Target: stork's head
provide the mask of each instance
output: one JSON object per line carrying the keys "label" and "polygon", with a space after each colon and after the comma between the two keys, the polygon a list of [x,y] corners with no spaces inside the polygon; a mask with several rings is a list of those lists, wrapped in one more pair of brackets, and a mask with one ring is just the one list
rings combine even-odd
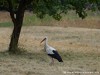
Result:
{"label": "stork's head", "polygon": [[46,40],[47,40],[47,37],[46,37],[39,43],[41,43]]}

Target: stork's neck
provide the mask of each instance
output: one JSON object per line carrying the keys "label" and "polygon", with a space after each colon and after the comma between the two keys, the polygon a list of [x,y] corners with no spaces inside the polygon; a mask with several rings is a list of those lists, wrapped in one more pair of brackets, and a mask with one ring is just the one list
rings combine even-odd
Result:
{"label": "stork's neck", "polygon": [[45,42],[45,47],[49,46],[48,45],[48,39],[46,39]]}

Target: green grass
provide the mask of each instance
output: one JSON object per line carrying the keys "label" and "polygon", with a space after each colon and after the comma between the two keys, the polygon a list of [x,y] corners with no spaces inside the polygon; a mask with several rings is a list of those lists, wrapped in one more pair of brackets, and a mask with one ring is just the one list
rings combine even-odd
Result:
{"label": "green grass", "polygon": [[[43,19],[38,18],[34,13],[33,15],[31,14],[32,15],[26,14],[24,20],[24,24],[25,26],[30,25],[31,25],[34,26],[32,25],[38,26],[36,25],[41,26],[43,26],[41,25],[46,26],[44,25],[49,26],[55,23],[55,22],[59,22],[63,20],[63,19],[68,20],[72,20],[79,19],[79,17],[74,13],[76,12],[72,12],[70,13],[69,11],[67,15],[62,15],[62,19],[59,21],[56,20],[51,16],[46,15]],[[53,22],[53,23],[52,24],[52,22]]]}
{"label": "green grass", "polygon": [[11,22],[2,22],[1,24],[0,22],[0,27],[8,27],[13,26],[13,23]]}
{"label": "green grass", "polygon": [[34,15],[29,16],[31,15],[25,15],[24,21],[24,25],[27,26],[31,25],[34,26],[45,25],[49,25],[50,22],[54,20],[53,18],[47,15],[45,18],[41,19],[37,17],[37,16],[33,14]]}

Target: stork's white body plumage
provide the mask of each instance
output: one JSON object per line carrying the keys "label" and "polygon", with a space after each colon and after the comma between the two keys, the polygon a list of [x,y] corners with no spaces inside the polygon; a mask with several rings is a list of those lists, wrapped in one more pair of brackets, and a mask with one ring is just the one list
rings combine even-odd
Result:
{"label": "stork's white body plumage", "polygon": [[52,47],[48,45],[45,45],[47,46],[43,48],[46,50],[47,54],[55,54],[52,52],[57,50]]}
{"label": "stork's white body plumage", "polygon": [[62,58],[61,57],[58,53],[55,48],[52,47],[47,44],[48,40],[47,36],[46,38],[44,38],[41,42],[41,44],[44,40],[45,41],[44,48],[47,53],[52,59],[52,64],[54,62],[53,58],[57,59],[59,62],[63,62]]}

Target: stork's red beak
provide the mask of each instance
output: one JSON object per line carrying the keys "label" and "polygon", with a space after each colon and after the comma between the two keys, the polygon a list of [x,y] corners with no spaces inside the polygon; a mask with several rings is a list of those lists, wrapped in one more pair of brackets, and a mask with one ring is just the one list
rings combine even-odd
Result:
{"label": "stork's red beak", "polygon": [[41,43],[47,39],[45,38],[39,43]]}

